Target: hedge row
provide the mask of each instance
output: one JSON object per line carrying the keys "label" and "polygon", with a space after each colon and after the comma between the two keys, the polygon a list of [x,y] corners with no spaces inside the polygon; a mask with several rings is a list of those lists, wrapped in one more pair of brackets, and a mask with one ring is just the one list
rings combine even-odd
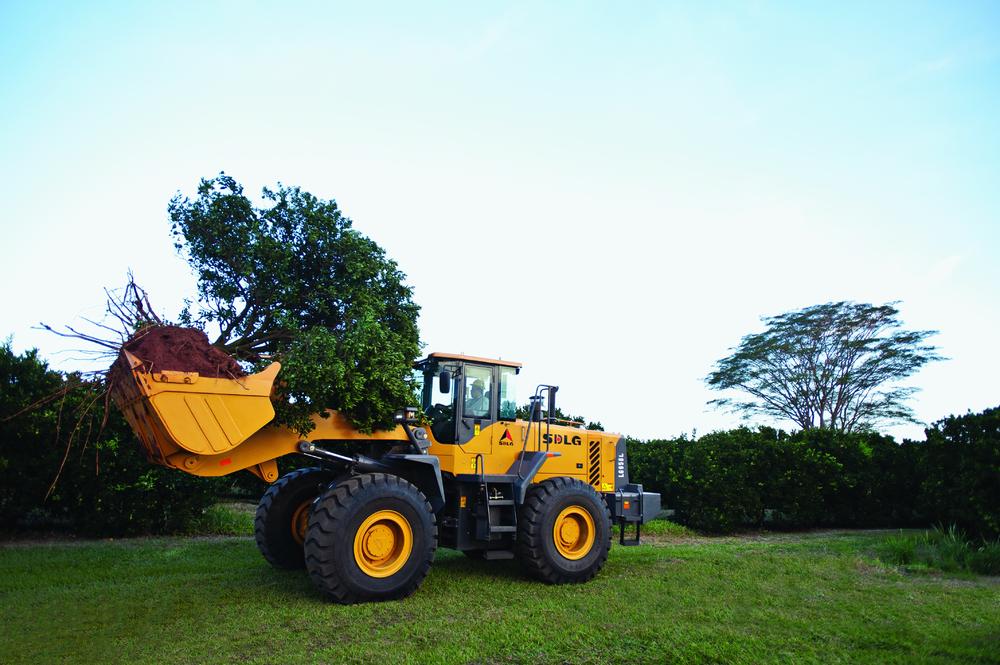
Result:
{"label": "hedge row", "polygon": [[49,369],[34,351],[15,356],[8,342],[0,347],[0,474],[0,529],[55,528],[90,535],[110,536],[131,534],[181,532],[225,491],[223,482],[195,477],[148,464],[125,420],[115,408],[107,403],[99,385]]}
{"label": "hedge row", "polygon": [[[943,419],[926,431],[926,440],[896,443],[892,438],[875,434],[840,435],[824,429],[790,434],[769,428],[730,430],[700,437],[628,442],[632,479],[663,494],[664,505],[676,509],[676,520],[698,529],[720,532],[766,524],[787,527],[839,526],[896,527],[955,524],[969,533],[992,538],[1000,537],[1000,407],[981,413]],[[33,351],[16,356],[8,343],[0,345],[0,475],[0,529],[54,526],[92,535],[182,532],[215,501],[236,491],[257,498],[264,485],[247,473],[220,479],[204,479],[148,464],[120,412],[109,406],[95,385],[48,368]]]}
{"label": "hedge row", "polygon": [[795,528],[814,527],[900,527],[955,524],[970,534],[993,538],[1000,536],[1000,407],[977,414],[946,418],[926,430],[926,440],[897,443],[890,437],[877,434],[841,434],[828,430],[810,430],[791,434],[770,428],[741,428],[690,439],[683,436],[672,440],[628,441],[631,478],[662,494],[665,506],[675,509],[675,520],[695,528],[715,532],[729,532],[738,528],[768,526]]}

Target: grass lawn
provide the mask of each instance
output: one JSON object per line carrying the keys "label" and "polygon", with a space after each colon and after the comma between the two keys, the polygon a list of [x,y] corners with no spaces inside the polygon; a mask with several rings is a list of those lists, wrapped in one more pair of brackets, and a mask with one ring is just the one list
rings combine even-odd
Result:
{"label": "grass lawn", "polygon": [[436,663],[893,662],[1000,662],[1000,580],[993,578],[904,572],[880,563],[873,554],[885,533],[862,532],[705,538],[663,527],[654,530],[651,544],[631,548],[615,547],[603,572],[586,585],[552,587],[524,579],[516,563],[475,561],[441,549],[430,574],[416,595],[399,602],[343,607],[321,601],[304,573],[273,570],[260,556],[248,537],[136,539],[0,546],[0,663],[204,663]]}

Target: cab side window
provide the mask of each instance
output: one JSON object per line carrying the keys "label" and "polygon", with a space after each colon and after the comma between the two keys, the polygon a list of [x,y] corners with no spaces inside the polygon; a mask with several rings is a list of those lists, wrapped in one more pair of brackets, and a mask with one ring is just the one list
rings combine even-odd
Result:
{"label": "cab side window", "polygon": [[500,379],[499,416],[501,420],[512,420],[516,419],[516,411],[517,407],[516,400],[516,378],[517,372],[514,368],[506,367],[500,367]]}
{"label": "cab side window", "polygon": [[490,394],[491,372],[490,368],[470,366],[466,366],[465,373],[464,417],[473,418],[489,418],[490,406]]}

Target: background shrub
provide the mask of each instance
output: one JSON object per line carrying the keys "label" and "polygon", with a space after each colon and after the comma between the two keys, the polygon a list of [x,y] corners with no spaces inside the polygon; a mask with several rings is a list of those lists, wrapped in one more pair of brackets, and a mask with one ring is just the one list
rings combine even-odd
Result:
{"label": "background shrub", "polygon": [[917,506],[921,514],[934,523],[955,524],[969,533],[992,539],[1000,537],[1000,406],[978,413],[947,417],[926,430],[920,489]]}
{"label": "background shrub", "polygon": [[113,536],[146,533],[182,532],[227,488],[224,480],[198,478],[166,468],[150,465],[120,412],[105,401],[102,388],[74,374],[64,375],[49,369],[33,350],[16,356],[8,342],[0,347],[0,470],[5,476],[0,488],[0,527],[7,530],[30,528],[58,528],[89,535]]}
{"label": "background shrub", "polygon": [[741,527],[894,527],[955,525],[973,538],[996,539],[1000,533],[1000,408],[942,420],[926,431],[926,441],[902,441],[876,433],[839,433],[826,429],[811,429],[790,434],[770,428],[739,428],[691,439],[629,440],[631,479],[663,495],[664,506],[674,509],[677,522],[705,531],[728,532]]}

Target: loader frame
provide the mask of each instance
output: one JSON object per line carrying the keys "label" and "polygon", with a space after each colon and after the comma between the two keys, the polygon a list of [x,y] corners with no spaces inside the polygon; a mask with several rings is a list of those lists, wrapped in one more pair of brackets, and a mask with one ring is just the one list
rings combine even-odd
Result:
{"label": "loader frame", "polygon": [[[192,372],[150,371],[141,360],[124,349],[112,369],[112,396],[140,440],[151,462],[208,478],[246,469],[268,483],[279,481],[277,459],[294,453],[318,461],[315,477],[335,479],[315,488],[316,504],[339,495],[322,519],[365,492],[399,493],[400,508],[418,516],[425,500],[436,530],[434,543],[488,559],[522,557],[566,563],[537,569],[536,575],[547,581],[582,581],[601,567],[608,547],[599,543],[617,524],[620,544],[638,544],[640,525],[660,513],[660,496],[629,482],[625,441],[620,435],[583,429],[577,424],[558,423],[553,417],[557,386],[540,385],[531,397],[529,418],[521,420],[514,411],[513,379],[520,371],[520,363],[451,354],[432,354],[416,364],[422,404],[399,410],[393,430],[361,434],[337,411],[311,417],[314,427],[307,436],[273,423],[272,387],[281,365],[274,363],[257,374],[237,379],[207,378]],[[364,542],[355,542],[355,555],[369,558],[375,575],[384,551],[379,538],[431,547],[422,537],[406,536],[398,512],[388,509],[375,513]],[[290,511],[298,522],[297,540],[309,553],[315,514],[305,522],[305,503]],[[389,596],[347,591],[331,581],[325,593],[342,602]],[[258,510],[258,542],[266,556],[281,549],[260,540],[262,514]],[[260,504],[280,502],[280,493],[269,492]],[[315,560],[322,561],[325,550],[314,542]],[[635,537],[626,540],[625,529],[635,524]],[[314,581],[331,577],[326,573],[315,573]],[[543,419],[541,406],[546,399],[549,407]]]}

